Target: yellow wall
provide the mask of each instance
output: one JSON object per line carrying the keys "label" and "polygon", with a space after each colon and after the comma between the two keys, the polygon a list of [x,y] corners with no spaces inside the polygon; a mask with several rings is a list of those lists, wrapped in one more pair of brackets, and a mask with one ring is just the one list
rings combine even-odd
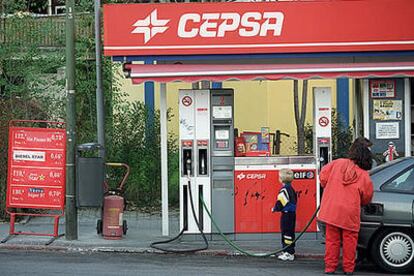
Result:
{"label": "yellow wall", "polygon": [[122,64],[118,63],[115,63],[115,66],[117,66],[116,75],[117,73],[117,78],[116,78],[120,85],[121,89],[125,92],[127,96],[127,100],[131,102],[136,101],[144,101],[144,86],[143,84],[137,85],[132,84],[132,80],[123,76]]}
{"label": "yellow wall", "polygon": [[[235,127],[239,129],[239,132],[246,131],[260,131],[260,127],[269,127],[271,132],[278,130],[282,132],[288,133],[290,137],[282,137],[281,154],[294,154],[293,150],[296,140],[296,129],[293,104],[293,80],[282,80],[280,81],[231,81],[223,83],[223,88],[233,88],[235,91]],[[167,103],[172,112],[173,116],[168,125],[168,131],[178,134],[178,89],[191,89],[191,83],[176,83],[167,83]],[[313,125],[313,94],[312,92],[314,87],[332,87],[332,107],[336,109],[336,80],[327,79],[325,80],[308,80],[308,94],[306,122]],[[132,85],[130,79],[122,81],[125,91],[128,92],[130,100],[144,100],[144,90],[143,85]],[[159,83],[155,83],[155,98],[156,108],[159,109]],[[350,105],[352,106],[353,100],[352,96],[353,82],[354,81],[350,80]],[[302,81],[299,81],[299,95],[301,104],[302,86]],[[353,115],[353,109],[350,107],[350,123]]]}
{"label": "yellow wall", "polygon": [[[177,82],[175,83],[167,83],[166,87],[167,95],[167,105],[171,112],[172,117],[168,124],[167,129],[168,127],[168,131],[178,135],[179,129],[179,122],[178,118],[179,114],[178,107],[178,89],[192,89],[192,83],[185,83]],[[156,82],[155,87],[155,108],[159,110],[159,96],[160,84]]]}
{"label": "yellow wall", "polygon": [[[269,127],[271,132],[278,130],[284,133],[288,133],[290,137],[282,136],[281,154],[293,154],[296,140],[296,127],[294,114],[293,93],[293,80],[283,80],[281,81],[257,81],[227,82],[223,83],[223,87],[228,88],[233,88],[235,91],[235,126],[240,132],[245,131],[260,131],[260,127]],[[314,87],[332,87],[332,102],[334,108],[336,101],[336,80],[310,80],[308,83],[308,95],[306,113],[306,122],[313,125],[313,105],[312,92]],[[299,81],[299,102],[301,107],[302,85],[303,81]]]}

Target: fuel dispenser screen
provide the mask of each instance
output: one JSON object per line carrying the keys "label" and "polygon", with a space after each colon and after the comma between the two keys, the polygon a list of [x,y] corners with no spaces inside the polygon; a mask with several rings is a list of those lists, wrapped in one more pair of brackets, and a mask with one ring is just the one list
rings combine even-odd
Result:
{"label": "fuel dispenser screen", "polygon": [[228,140],[230,136],[229,135],[229,130],[227,129],[218,129],[216,130],[215,131],[215,135],[217,140]]}
{"label": "fuel dispenser screen", "polygon": [[229,126],[214,126],[214,134],[215,148],[221,150],[225,150],[229,149],[230,145],[230,138],[231,138]]}
{"label": "fuel dispenser screen", "polygon": [[213,106],[213,119],[232,119],[232,106]]}

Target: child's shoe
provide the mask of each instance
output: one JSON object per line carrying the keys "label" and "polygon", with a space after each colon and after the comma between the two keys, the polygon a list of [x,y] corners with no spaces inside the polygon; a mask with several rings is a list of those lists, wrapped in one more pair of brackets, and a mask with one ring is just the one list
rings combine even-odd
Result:
{"label": "child's shoe", "polygon": [[284,252],[284,253],[278,256],[278,259],[285,261],[293,261],[295,257],[294,258],[294,254],[291,254],[287,252]]}

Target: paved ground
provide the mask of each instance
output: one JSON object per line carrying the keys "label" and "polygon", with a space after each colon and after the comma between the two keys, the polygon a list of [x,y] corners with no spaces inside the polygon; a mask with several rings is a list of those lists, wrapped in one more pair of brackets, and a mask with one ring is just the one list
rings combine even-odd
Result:
{"label": "paved ground", "polygon": [[[24,275],[85,275],[89,276],[100,275],[204,275],[286,275],[293,276],[322,275],[323,269],[323,260],[300,259],[293,262],[283,262],[273,258],[267,258],[261,259],[246,257],[212,256],[166,254],[139,254],[133,253],[129,254],[115,253],[46,252],[0,250],[1,275],[11,275],[15,276]],[[357,268],[356,275],[384,275],[369,264],[363,264]]]}
{"label": "paved ground", "polygon": [[[128,212],[123,216],[128,222],[128,231],[126,236],[120,240],[106,240],[96,234],[96,220],[101,216],[98,210],[83,210],[79,212],[78,232],[79,236],[77,241],[68,241],[63,237],[55,241],[51,245],[45,246],[45,244],[50,238],[34,236],[16,236],[5,243],[0,244],[0,249],[5,248],[14,249],[18,248],[31,249],[41,249],[75,251],[91,251],[95,252],[100,251],[133,252],[137,253],[148,252],[158,252],[149,246],[151,242],[163,240],[167,238],[161,236],[161,218],[159,214],[152,215],[135,212]],[[257,235],[248,237],[242,236],[237,236],[235,241],[240,247],[253,252],[271,252],[280,248],[279,235],[268,236]],[[324,247],[320,239],[319,241],[316,234],[306,234],[297,244],[297,253],[298,257],[306,257],[319,258],[323,257]],[[48,218],[35,217],[24,223],[16,224],[16,231],[35,232],[52,232],[52,220]],[[221,239],[217,239],[210,241],[209,249],[198,254],[221,255],[236,255],[240,253],[230,247]],[[201,241],[196,241],[186,238],[185,241],[181,241],[170,246],[176,248],[196,248],[203,245]],[[179,232],[178,217],[178,212],[172,212],[170,216],[170,232],[172,237]],[[0,239],[7,237],[9,228],[8,222],[0,224]],[[64,233],[65,230],[64,219],[62,219],[59,226],[60,233]]]}

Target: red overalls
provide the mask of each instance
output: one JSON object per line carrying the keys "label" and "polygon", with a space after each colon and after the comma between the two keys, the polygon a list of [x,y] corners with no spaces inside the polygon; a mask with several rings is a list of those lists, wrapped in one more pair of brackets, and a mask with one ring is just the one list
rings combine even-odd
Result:
{"label": "red overalls", "polygon": [[321,187],[324,188],[320,211],[318,215],[318,220],[326,224],[325,270],[327,272],[335,271],[337,267],[339,258],[341,241],[343,246],[343,268],[344,272],[353,272],[355,265],[355,258],[358,235],[360,224],[360,207],[367,204],[371,201],[373,193],[373,186],[370,178],[368,172],[360,168],[352,161],[348,159],[338,159],[323,167],[320,176]]}

